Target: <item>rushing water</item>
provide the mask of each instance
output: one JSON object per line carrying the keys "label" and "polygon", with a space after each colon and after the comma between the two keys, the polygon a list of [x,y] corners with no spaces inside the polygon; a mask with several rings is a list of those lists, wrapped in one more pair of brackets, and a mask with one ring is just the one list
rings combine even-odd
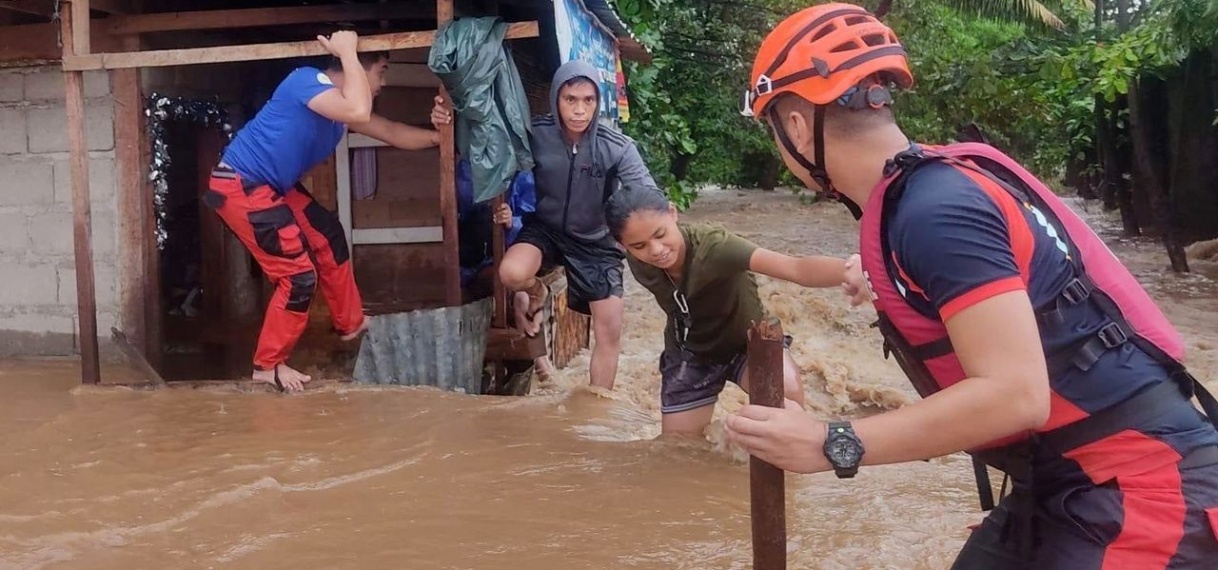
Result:
{"label": "rushing water", "polygon": [[[617,389],[607,394],[586,389],[587,353],[527,398],[470,397],[424,389],[380,389],[332,383],[294,397],[221,388],[147,391],[77,387],[78,369],[71,361],[0,361],[0,568],[79,568],[92,570],[162,568],[655,569],[742,569],[751,567],[748,472],[745,456],[725,443],[721,417],[747,399],[736,387],[725,391],[704,443],[659,442],[658,357],[663,317],[642,287],[628,280],[625,331]],[[927,462],[866,468],[854,480],[840,481],[830,474],[787,477],[790,568],[836,569],[946,568],[980,514],[967,458],[956,455]],[[814,291],[762,278],[762,296],[792,336],[812,408],[824,417],[857,416],[899,405],[914,395],[893,362],[882,360],[867,309],[850,309],[837,290]],[[845,255],[857,249],[856,229],[843,208],[830,204],[802,206],[790,194],[724,191],[706,192],[686,218],[717,221],[766,247],[784,251]],[[1112,220],[1091,213],[1099,230],[1151,291],[1187,339],[1192,367],[1201,378],[1218,379],[1218,291],[1214,263],[1196,262],[1198,274],[1178,278],[1165,270],[1166,258],[1155,243],[1117,239]]]}

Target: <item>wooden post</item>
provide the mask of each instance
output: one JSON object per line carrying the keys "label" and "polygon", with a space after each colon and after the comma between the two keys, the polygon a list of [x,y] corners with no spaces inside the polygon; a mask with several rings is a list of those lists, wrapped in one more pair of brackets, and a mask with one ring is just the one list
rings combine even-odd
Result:
{"label": "wooden post", "polygon": [[[445,266],[445,290],[446,306],[457,306],[461,304],[460,276],[457,227],[455,165],[456,167],[454,123],[439,126],[440,145],[440,200],[443,234],[443,243]],[[436,8],[437,20],[437,34],[442,26],[453,19],[453,0],[437,0]],[[442,84],[439,92],[451,112],[451,99]]]}
{"label": "wooden post", "polygon": [[[145,258],[155,240],[155,235],[146,233],[146,217],[152,215],[152,195],[147,186],[147,167],[142,155],[147,147],[143,121],[143,102],[137,69],[109,70],[114,104],[115,162],[118,223],[119,227],[118,250],[119,281],[118,286],[120,320],[128,341],[154,367],[160,364],[149,349],[149,333],[146,314],[153,309],[151,301],[160,297],[151,274],[147,269]],[[122,49],[136,51],[141,48],[139,36],[125,36],[119,40]]]}
{"label": "wooden post", "polygon": [[[492,324],[494,328],[507,329],[507,291],[499,276],[499,270],[506,248],[505,232],[503,226],[492,223],[493,292],[494,312]],[[495,371],[491,386],[493,390],[508,383],[508,372],[504,361],[495,361]],[[505,201],[502,194],[492,198],[491,208],[493,212],[498,210]],[[489,15],[499,16],[498,0],[492,0],[486,8]],[[540,330],[537,337],[541,338],[545,336]]]}
{"label": "wooden post", "polygon": [[[755,457],[750,457],[751,514],[753,538],[754,570],[778,570],[786,568],[785,490],[784,471]],[[784,366],[784,335],[780,324],[775,318],[755,325],[749,330],[747,362],[750,388],[749,397],[751,404],[781,408],[784,404],[783,374]]]}
{"label": "wooden post", "polygon": [[[74,248],[77,288],[82,383],[96,384],[100,381],[94,273],[91,242],[91,201],[89,189],[87,148],[84,121],[84,99],[83,72],[65,70],[66,106],[70,150],[71,186],[73,204]],[[89,54],[89,23],[88,0],[72,0],[69,10],[61,11],[61,28],[64,56],[70,56],[79,53]]]}

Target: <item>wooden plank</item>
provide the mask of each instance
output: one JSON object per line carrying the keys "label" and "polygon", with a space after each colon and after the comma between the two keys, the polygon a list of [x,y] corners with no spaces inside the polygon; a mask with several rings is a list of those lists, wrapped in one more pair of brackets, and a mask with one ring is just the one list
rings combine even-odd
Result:
{"label": "wooden plank", "polygon": [[[750,457],[750,483],[754,570],[786,570],[785,485],[783,470],[755,457]],[[777,319],[770,319],[750,327],[747,354],[750,404],[780,408],[784,406],[783,372],[784,368],[784,348],[783,331]]]}
{"label": "wooden plank", "polygon": [[79,55],[92,53],[90,26],[90,0],[70,0],[70,8],[72,24],[71,28],[73,37],[71,54]]}
{"label": "wooden plank", "polygon": [[349,140],[352,133],[348,132],[341,140],[335,152],[336,188],[337,210],[340,222],[346,235],[346,240],[351,250],[351,258],[354,259],[357,253],[352,237],[353,226],[352,213],[352,201],[351,185]]}
{"label": "wooden plank", "polygon": [[[60,23],[42,23],[38,24],[15,25],[0,27],[0,61],[4,65],[22,65],[55,62],[62,58],[62,49],[59,43]],[[103,51],[113,49],[123,49],[106,34],[100,26],[101,20],[92,20],[91,25],[91,40],[96,51]]]}
{"label": "wooden plank", "polygon": [[96,11],[100,11],[109,14],[125,15],[138,13],[141,8],[140,4],[141,0],[91,0],[90,8]]}
{"label": "wooden plank", "polygon": [[[440,158],[439,170],[440,176],[439,193],[444,240],[445,278],[446,301],[449,306],[458,306],[462,300],[460,285],[455,166],[456,159],[454,123],[439,126],[440,144],[439,142]],[[436,9],[437,26],[443,26],[453,19],[453,0],[437,0]],[[452,110],[451,101],[445,89],[442,85],[439,92],[447,109]],[[532,22],[532,26],[536,32],[536,23]],[[495,387],[491,385],[492,393]]]}
{"label": "wooden plank", "polygon": [[374,138],[358,133],[352,133],[347,134],[347,145],[349,149],[376,147],[389,147],[389,144]]}
{"label": "wooden plank", "polygon": [[2,9],[36,16],[49,17],[53,16],[55,12],[54,0],[0,0],[0,9]]}
{"label": "wooden plank", "polygon": [[[84,121],[84,95],[83,72],[65,72],[66,108],[70,154],[72,200],[73,204],[74,250],[77,287],[79,333],[82,382],[88,384],[98,384],[100,379],[94,270],[91,242],[91,202],[89,188],[88,161]],[[74,53],[73,10],[62,13],[61,22],[65,57]]]}
{"label": "wooden plank", "polygon": [[430,227],[388,228],[366,229],[353,229],[353,243],[357,245],[429,243],[441,243],[445,241],[442,227],[438,226]]}
{"label": "wooden plank", "polygon": [[[115,144],[115,165],[118,226],[119,230],[117,256],[119,281],[118,286],[120,321],[125,329],[133,346],[147,354],[148,332],[146,326],[147,299],[160,297],[156,278],[147,273],[144,258],[155,243],[155,236],[145,233],[147,216],[151,216],[152,194],[146,182],[146,169],[142,151],[147,146],[143,118],[142,98],[138,69],[110,70],[110,76],[114,110],[113,121]],[[124,49],[139,49],[140,41],[138,37],[130,36],[124,39]]]}
{"label": "wooden plank", "polygon": [[403,310],[403,307],[420,308],[436,308],[445,305],[444,282],[436,277],[445,271],[442,247],[441,243],[427,244],[401,245],[397,244],[361,245],[356,248],[358,255],[353,257],[353,269],[364,301],[365,311],[371,314],[381,314]]}
{"label": "wooden plank", "polygon": [[[156,67],[303,57],[325,55],[326,51],[316,40],[307,41],[160,50],[120,53],[103,53],[64,57],[64,70],[77,71],[139,67]],[[434,40],[435,30],[430,31],[402,32],[364,36],[359,41],[358,51],[385,51],[429,47]],[[510,23],[506,38],[511,39],[538,37],[538,26],[537,21]]]}
{"label": "wooden plank", "polygon": [[145,14],[107,18],[110,32],[116,34],[135,34],[157,32],[192,30],[223,29],[335,22],[351,22],[390,19],[405,19],[422,16],[430,20],[427,10],[431,2],[397,2],[390,4],[344,4],[309,6],[192,11]]}
{"label": "wooden plank", "polygon": [[546,355],[547,349],[544,336],[540,335],[529,337],[514,329],[493,328],[489,332],[484,360],[488,362],[500,362],[508,360],[531,360]]}

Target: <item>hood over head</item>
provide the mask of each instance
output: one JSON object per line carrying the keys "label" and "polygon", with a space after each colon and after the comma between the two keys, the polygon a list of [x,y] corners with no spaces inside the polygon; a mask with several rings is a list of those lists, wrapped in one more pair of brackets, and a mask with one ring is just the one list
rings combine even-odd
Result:
{"label": "hood over head", "polygon": [[561,125],[562,120],[558,107],[558,94],[563,84],[578,77],[585,77],[597,86],[597,115],[590,124],[589,132],[599,124],[599,119],[604,102],[600,100],[601,94],[600,89],[599,72],[590,64],[581,60],[572,60],[559,67],[554,74],[551,85],[550,96],[551,111],[557,122]]}

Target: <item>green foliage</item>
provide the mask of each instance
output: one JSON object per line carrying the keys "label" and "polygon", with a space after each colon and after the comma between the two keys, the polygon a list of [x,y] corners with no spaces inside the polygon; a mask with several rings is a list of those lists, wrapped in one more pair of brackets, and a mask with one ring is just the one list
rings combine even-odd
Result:
{"label": "green foliage", "polygon": [[[1092,0],[1038,2],[1034,0],[895,0],[885,19],[905,44],[917,83],[912,90],[898,94],[895,110],[902,127],[913,139],[937,144],[957,139],[962,128],[974,123],[998,146],[1049,180],[1063,176],[1071,165],[1076,172],[1093,168],[1097,96],[1110,102],[1127,93],[1134,78],[1144,74],[1167,75],[1194,49],[1212,49],[1218,42],[1218,0],[1152,0],[1151,4],[1123,3],[1144,8],[1118,17],[1115,0],[1108,0],[1102,26],[1096,29]],[[656,179],[681,208],[696,199],[695,187],[708,183],[732,186],[799,185],[778,157],[773,139],[758,122],[740,117],[740,96],[747,84],[753,54],[764,35],[781,19],[808,4],[787,0],[615,0],[616,7],[642,41],[653,49],[654,62],[649,65],[626,64],[632,115],[624,129],[639,142]]]}
{"label": "green foliage", "polygon": [[773,0],[617,0],[616,7],[642,41],[651,47],[654,58],[650,65],[626,64],[632,117],[624,126],[625,131],[640,143],[654,177],[680,207],[696,199],[695,187],[709,183],[753,187],[764,183],[767,173],[778,171],[778,155],[764,129],[759,124],[740,116],[740,96],[748,83],[752,54],[762,38],[780,19],[796,9],[796,3]]}

